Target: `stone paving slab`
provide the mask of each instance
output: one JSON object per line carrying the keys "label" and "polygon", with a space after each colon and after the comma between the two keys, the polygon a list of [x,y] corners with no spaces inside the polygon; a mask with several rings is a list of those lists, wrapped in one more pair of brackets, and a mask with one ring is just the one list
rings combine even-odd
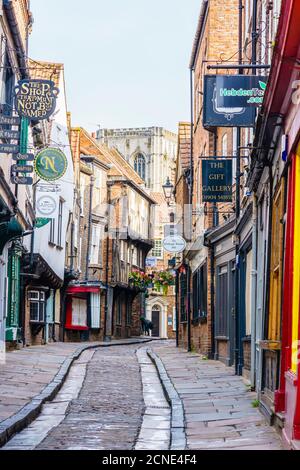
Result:
{"label": "stone paving slab", "polygon": [[170,341],[163,344],[154,344],[150,346],[163,363],[167,373],[179,395],[184,407],[185,429],[188,449],[232,450],[283,450],[281,439],[274,428],[269,426],[264,417],[257,408],[253,408],[252,403],[256,396],[249,388],[241,377],[235,376],[233,370],[217,361],[203,360],[201,356],[189,353],[176,349],[174,342]]}

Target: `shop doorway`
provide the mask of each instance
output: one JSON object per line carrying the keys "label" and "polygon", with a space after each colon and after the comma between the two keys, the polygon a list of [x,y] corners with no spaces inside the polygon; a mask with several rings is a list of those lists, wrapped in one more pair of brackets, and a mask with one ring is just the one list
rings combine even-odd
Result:
{"label": "shop doorway", "polygon": [[157,337],[161,336],[160,335],[160,324],[161,308],[157,305],[155,305],[152,309],[152,321],[153,325],[152,336]]}

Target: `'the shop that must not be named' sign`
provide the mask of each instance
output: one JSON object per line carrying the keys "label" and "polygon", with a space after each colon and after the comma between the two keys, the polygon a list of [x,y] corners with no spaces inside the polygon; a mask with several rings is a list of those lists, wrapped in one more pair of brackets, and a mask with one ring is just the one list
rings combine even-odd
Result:
{"label": "'the shop that must not be named' sign", "polygon": [[214,160],[202,160],[202,201],[204,202],[219,203],[232,202],[232,159],[218,160]]}
{"label": "'the shop that must not be named' sign", "polygon": [[59,93],[59,89],[55,87],[54,82],[49,80],[31,79],[24,79],[19,82],[15,89],[15,108],[20,117],[28,118],[28,119],[40,121],[41,120],[47,119],[54,113],[56,106],[56,100]]}

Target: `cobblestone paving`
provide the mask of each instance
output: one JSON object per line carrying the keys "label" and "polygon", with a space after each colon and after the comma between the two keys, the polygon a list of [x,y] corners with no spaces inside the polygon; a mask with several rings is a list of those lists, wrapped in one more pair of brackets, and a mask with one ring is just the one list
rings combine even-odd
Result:
{"label": "cobblestone paving", "polygon": [[235,376],[231,368],[227,368],[221,362],[202,360],[200,355],[190,354],[175,348],[174,342],[169,342],[164,345],[152,343],[151,347],[160,357],[164,364],[169,376],[183,401],[185,413],[187,444],[189,449],[206,449],[215,450],[219,449],[254,450],[281,450],[282,446],[280,438],[275,429],[269,426],[258,409],[252,407],[252,402],[256,398],[256,394],[249,391],[242,378]]}
{"label": "cobblestone paving", "polygon": [[141,379],[138,362],[135,352],[138,346],[119,346],[97,350],[87,368],[87,372],[83,387],[78,397],[70,403],[66,417],[60,425],[52,430],[46,438],[37,448],[39,450],[43,449],[54,450],[83,450],[87,449],[102,450],[128,450],[133,449],[140,430],[144,408]]}

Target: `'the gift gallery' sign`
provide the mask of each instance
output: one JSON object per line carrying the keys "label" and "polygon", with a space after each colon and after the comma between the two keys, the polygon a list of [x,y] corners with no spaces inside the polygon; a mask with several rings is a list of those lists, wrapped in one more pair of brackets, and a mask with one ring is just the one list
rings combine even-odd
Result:
{"label": "'the gift gallery' sign", "polygon": [[227,159],[225,160],[202,160],[202,198],[203,202],[221,203],[222,202],[232,202],[232,160]]}
{"label": "'the gift gallery' sign", "polygon": [[39,121],[49,118],[55,110],[56,106],[56,101],[59,91],[55,86],[54,82],[49,80],[29,79],[24,79],[19,82],[15,89],[15,107],[19,116]]}

